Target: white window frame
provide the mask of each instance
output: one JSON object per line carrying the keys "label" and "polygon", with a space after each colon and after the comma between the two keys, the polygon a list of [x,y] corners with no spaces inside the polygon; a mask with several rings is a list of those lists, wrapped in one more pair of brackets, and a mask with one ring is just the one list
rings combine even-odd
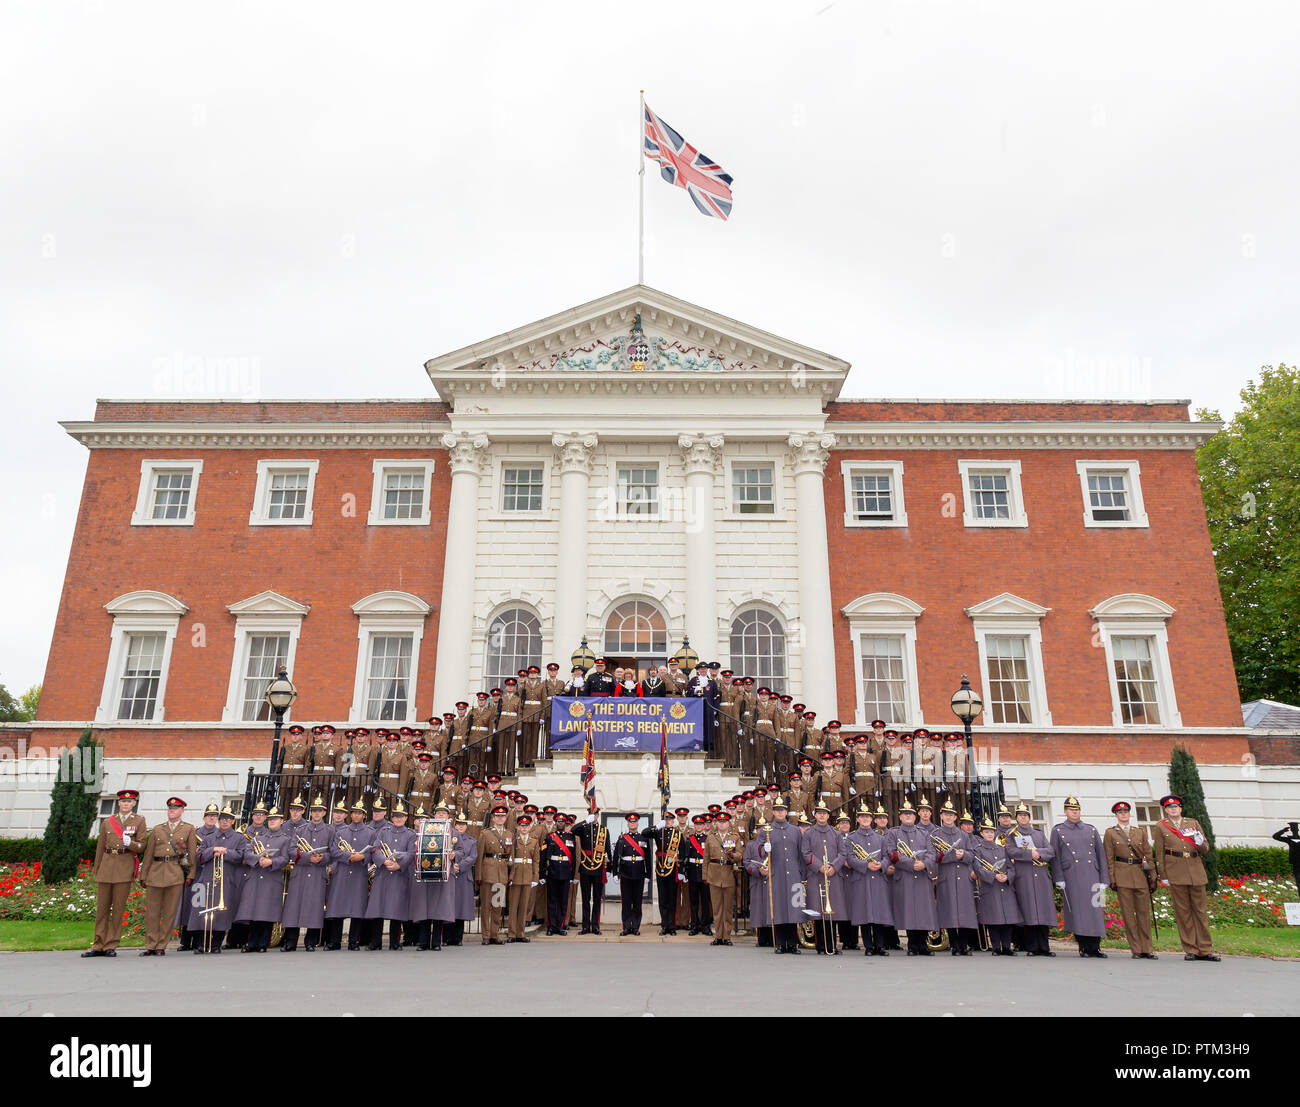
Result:
{"label": "white window frame", "polygon": [[[1108,682],[1112,701],[1112,726],[1127,731],[1160,731],[1182,728],[1182,721],[1177,706],[1168,649],[1167,621],[1175,610],[1157,598],[1141,594],[1122,594],[1103,601],[1090,610],[1103,643]],[[1123,722],[1111,640],[1113,636],[1128,637],[1148,637],[1153,640],[1152,661],[1156,680],[1157,700],[1161,716],[1161,724],[1137,724]]]}
{"label": "white window frame", "polygon": [[[429,526],[431,521],[430,509],[432,482],[435,465],[435,459],[376,458],[372,463],[373,478],[371,499],[367,523],[372,526]],[[414,518],[400,519],[384,517],[384,482],[387,471],[409,471],[422,470],[424,474],[424,496],[421,516]]]}
{"label": "white window frame", "polygon": [[[725,519],[745,522],[782,520],[786,519],[786,510],[783,492],[784,486],[784,470],[781,460],[775,457],[758,455],[725,458],[724,474],[726,494]],[[773,511],[769,513],[743,513],[738,510],[734,497],[734,468],[769,466],[773,469]]]}
{"label": "white window frame", "polygon": [[[665,490],[666,466],[661,458],[650,458],[642,459],[626,457],[615,457],[610,459],[610,495],[615,507],[615,519],[638,523],[662,523],[677,513],[671,510],[665,499]],[[640,513],[628,513],[620,496],[618,475],[621,468],[655,469],[656,474],[657,512],[652,514]]]}
{"label": "white window frame", "polygon": [[[1021,461],[1017,459],[959,459],[958,464],[963,494],[964,510],[963,521],[966,528],[1027,528],[1028,524],[1024,503],[1021,480]],[[1008,474],[1009,515],[1008,519],[989,519],[979,518],[974,515],[970,483],[971,473],[1001,472]]]}
{"label": "white window frame", "polygon": [[[551,459],[540,455],[527,456],[506,456],[496,459],[492,489],[491,508],[486,517],[493,520],[504,521],[519,519],[548,519],[553,517],[551,486]],[[504,510],[504,469],[509,468],[539,468],[543,469],[542,478],[542,508],[538,511]]]}
{"label": "white window frame", "polygon": [[[160,459],[146,458],[141,461],[141,477],[136,504],[131,521],[132,526],[192,526],[195,520],[197,495],[203,464],[202,459]],[[154,483],[158,470],[189,469],[192,475],[187,515],[183,518],[173,519],[156,519],[152,517]]]}
{"label": "white window frame", "polygon": [[[846,459],[841,462],[845,501],[844,524],[847,528],[879,528],[908,526],[903,487],[904,462],[900,460]],[[859,520],[852,508],[854,498],[852,479],[854,475],[887,472],[891,475],[891,492],[894,508],[894,518],[890,520]]]}
{"label": "white window frame", "polygon": [[128,653],[128,633],[163,633],[164,648],[153,719],[145,720],[122,720],[132,726],[160,725],[165,719],[165,696],[173,649],[181,616],[188,611],[188,607],[170,595],[156,591],[142,590],[121,595],[103,606],[113,618],[109,652],[101,698],[95,712],[95,723],[117,723],[120,683]]}
{"label": "white window frame", "polygon": [[[1140,474],[1140,463],[1136,460],[1088,460],[1076,460],[1076,467],[1080,480],[1085,528],[1149,528],[1149,521],[1142,496]],[[1091,472],[1123,472],[1130,501],[1129,507],[1131,518],[1127,520],[1093,520],[1088,481]]]}
{"label": "white window frame", "polygon": [[[358,646],[353,698],[349,711],[349,722],[360,725],[415,723],[417,709],[420,650],[426,619],[433,608],[420,598],[409,593],[393,591],[371,594],[351,606],[358,619]],[[365,718],[366,690],[372,640],[375,636],[412,634],[410,691],[405,719],[373,720]]]}
{"label": "white window frame", "polygon": [[916,622],[925,609],[908,598],[892,593],[874,593],[859,597],[841,609],[849,622],[850,647],[854,661],[854,675],[855,725],[866,726],[868,721],[863,700],[862,637],[877,635],[901,636],[903,640],[904,694],[905,719],[890,721],[908,727],[923,725],[919,697],[919,674],[917,660],[917,639]]}
{"label": "white window frame", "polygon": [[[257,478],[253,505],[249,518],[249,526],[310,526],[313,520],[314,486],[320,463],[318,459],[259,459],[257,463]],[[305,515],[301,518],[269,518],[270,483],[273,474],[306,472],[308,477],[306,494]]]}
{"label": "white window frame", "polygon": [[[297,644],[301,633],[302,620],[310,609],[308,605],[302,604],[271,591],[264,592],[226,607],[236,617],[231,671],[227,700],[223,708],[222,723],[242,723],[248,726],[265,726],[266,722],[246,722],[242,720],[243,688],[251,640],[254,635],[289,635],[289,644],[285,664],[291,678],[294,671]],[[284,717],[289,718],[288,710]]]}
{"label": "white window frame", "polygon": [[991,719],[991,712],[987,703],[976,724],[999,730],[1034,730],[1052,726],[1052,718],[1048,700],[1042,654],[1041,620],[1051,609],[1005,592],[964,610],[971,619],[979,657],[980,686],[986,688],[988,680],[987,635],[1025,636],[1028,640],[1027,663],[1029,672],[1031,721],[1026,724],[995,723]]}

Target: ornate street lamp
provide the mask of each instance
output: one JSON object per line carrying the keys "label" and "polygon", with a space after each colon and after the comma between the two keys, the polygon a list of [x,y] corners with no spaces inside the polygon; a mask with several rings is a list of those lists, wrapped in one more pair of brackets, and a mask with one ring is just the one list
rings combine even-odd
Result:
{"label": "ornate street lamp", "polygon": [[584,674],[594,666],[595,658],[594,652],[589,648],[586,636],[584,634],[580,647],[571,654],[571,666],[577,666],[582,668]]}
{"label": "ornate street lamp", "polygon": [[682,648],[677,651],[674,657],[683,672],[689,673],[695,668],[699,661],[698,654],[690,648],[689,637],[684,635]]}
{"label": "ornate street lamp", "polygon": [[979,695],[971,688],[967,675],[963,674],[961,678],[961,687],[951,696],[951,707],[954,713],[964,724],[966,747],[969,753],[972,747],[972,734],[971,725],[974,719],[978,717],[983,709],[983,703]]}
{"label": "ornate street lamp", "polygon": [[274,715],[275,731],[269,771],[276,772],[280,755],[281,731],[284,714],[292,705],[298,696],[298,691],[288,677],[287,670],[281,666],[275,679],[268,685],[264,698]]}

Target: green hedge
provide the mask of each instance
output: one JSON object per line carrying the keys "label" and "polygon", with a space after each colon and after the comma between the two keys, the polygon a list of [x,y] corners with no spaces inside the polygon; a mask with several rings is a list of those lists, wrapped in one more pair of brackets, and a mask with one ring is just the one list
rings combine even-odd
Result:
{"label": "green hedge", "polygon": [[1217,849],[1219,872],[1223,875],[1241,877],[1253,874],[1290,876],[1292,872],[1287,848],[1281,847],[1259,847],[1225,846]]}
{"label": "green hedge", "polygon": [[[16,839],[0,838],[0,863],[11,864],[21,862],[34,862],[43,860],[44,852],[44,843],[42,838],[20,838]],[[97,839],[88,839],[81,854],[83,860],[94,860]]]}

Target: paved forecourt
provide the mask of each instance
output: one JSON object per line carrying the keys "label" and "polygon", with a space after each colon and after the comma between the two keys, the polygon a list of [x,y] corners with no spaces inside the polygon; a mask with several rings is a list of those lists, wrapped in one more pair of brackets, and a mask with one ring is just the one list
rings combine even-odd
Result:
{"label": "paved forecourt", "polygon": [[1176,954],[1149,963],[1113,953],[1105,963],[1062,953],[1053,959],[931,958],[867,958],[851,952],[837,957],[779,957],[747,945],[721,950],[701,944],[643,941],[577,943],[551,941],[522,948],[469,946],[435,952],[316,953],[202,956],[173,951],[164,959],[140,959],[127,950],[114,959],[82,960],[76,952],[0,953],[0,1016],[120,1015],[124,1010],[149,1016],[246,1015],[262,1010],[269,994],[281,1013],[357,1016],[418,1010],[440,993],[454,996],[457,1016],[586,1014],[640,1016],[698,1015],[724,995],[733,1010],[768,1012],[775,996],[805,995],[829,1002],[827,1014],[879,1016],[892,1014],[973,1016],[1026,1015],[1276,1016],[1300,1014],[1300,962],[1228,957],[1218,964],[1185,962]]}

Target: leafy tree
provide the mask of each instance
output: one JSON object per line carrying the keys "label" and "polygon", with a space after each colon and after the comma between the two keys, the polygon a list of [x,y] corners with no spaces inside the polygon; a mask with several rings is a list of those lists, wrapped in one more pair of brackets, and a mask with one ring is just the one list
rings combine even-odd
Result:
{"label": "leafy tree", "polygon": [[21,712],[23,721],[31,721],[35,719],[37,713],[42,686],[38,684],[31,687],[21,695]]}
{"label": "leafy tree", "polygon": [[42,878],[45,884],[61,883],[75,877],[85,843],[98,812],[102,769],[101,750],[90,729],[85,728],[76,747],[60,755],[58,776],[52,790],[50,814],[46,827],[42,865]]}
{"label": "leafy tree", "polygon": [[18,722],[31,721],[35,717],[41,689],[41,685],[34,685],[16,699],[3,684],[0,684],[0,722]]}
{"label": "leafy tree", "polygon": [[1214,832],[1207,809],[1202,785],[1197,764],[1192,754],[1183,745],[1175,745],[1172,752],[1169,773],[1170,792],[1181,797],[1184,816],[1195,819],[1201,827],[1210,847],[1203,860],[1207,876],[1207,890],[1212,892],[1217,888],[1218,866]]}
{"label": "leafy tree", "polygon": [[[1258,382],[1250,381],[1240,393],[1244,405],[1222,432],[1198,448],[1198,467],[1234,663],[1243,700],[1266,698],[1300,704],[1300,525],[1300,370],[1281,363],[1262,367]],[[1200,409],[1197,418],[1220,421],[1218,412]]]}

